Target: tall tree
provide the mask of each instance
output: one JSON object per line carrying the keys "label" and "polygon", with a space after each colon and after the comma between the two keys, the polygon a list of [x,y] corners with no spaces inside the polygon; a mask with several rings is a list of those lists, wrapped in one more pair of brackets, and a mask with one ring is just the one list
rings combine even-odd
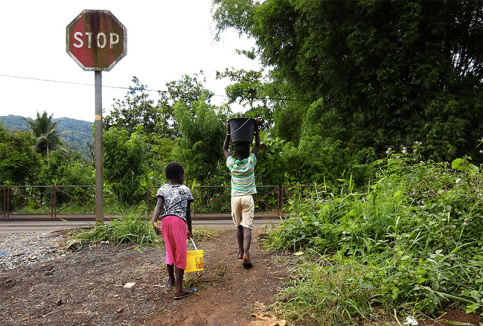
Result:
{"label": "tall tree", "polygon": [[[202,98],[189,106],[185,101],[179,101],[175,106],[175,115],[176,119],[179,123],[181,135],[179,139],[179,150],[174,153],[174,157],[178,160],[185,166],[187,177],[191,180],[203,181],[206,184],[220,184],[226,179],[224,178],[225,170],[223,153],[221,150],[223,144],[225,133],[225,124],[229,112],[226,107],[219,108],[207,103],[206,98]],[[218,173],[221,169],[222,173]]]}
{"label": "tall tree", "polygon": [[158,91],[159,97],[156,104],[149,94],[150,90],[135,77],[133,77],[133,81],[134,85],[129,87],[129,89],[123,100],[116,100],[110,113],[104,120],[104,127],[107,131],[111,126],[128,131],[130,135],[135,132],[137,125],[142,124],[144,131],[147,135],[154,134],[158,136],[176,138],[179,134],[179,127],[177,122],[174,118],[174,105],[181,100],[190,105],[195,102],[203,96],[210,98],[214,95],[203,86],[205,82],[202,71],[192,77],[185,74],[180,80],[166,83],[167,91]]}
{"label": "tall tree", "polygon": [[125,130],[130,134],[135,132],[137,125],[142,124],[146,133],[153,133],[158,132],[165,133],[168,131],[164,130],[164,120],[160,109],[154,104],[154,100],[149,97],[149,93],[146,85],[141,84],[137,77],[133,77],[132,81],[134,85],[129,87],[129,89],[123,100],[117,99],[113,105],[113,108],[108,116],[107,115],[104,121],[104,126],[105,130],[109,130],[109,128],[113,126],[119,129]]}
{"label": "tall tree", "polygon": [[42,164],[42,156],[32,150],[33,140],[30,133],[17,131],[10,133],[4,128],[2,123],[0,121],[0,185],[20,185],[37,184],[38,177],[40,173]]}
{"label": "tall tree", "polygon": [[216,76],[217,79],[227,78],[233,83],[225,87],[225,91],[228,97],[228,105],[237,102],[246,109],[243,116],[247,117],[249,116],[260,119],[261,123],[261,129],[266,129],[273,124],[273,113],[270,101],[266,98],[265,85],[263,70],[257,71],[251,70],[247,71],[243,69],[238,70],[226,68],[224,72],[217,71]]}
{"label": "tall tree", "polygon": [[214,94],[204,86],[206,80],[201,70],[199,73],[196,73],[191,76],[184,74],[180,80],[170,82],[166,84],[167,88],[167,91],[159,91],[159,96],[158,105],[161,109],[164,115],[166,124],[168,124],[172,131],[172,135],[175,137],[179,137],[181,135],[179,122],[175,117],[175,105],[179,102],[183,102],[192,113],[197,102],[202,99],[209,103]]}
{"label": "tall tree", "polygon": [[128,205],[138,204],[145,194],[145,188],[141,187],[143,181],[146,177],[146,158],[148,147],[142,126],[139,124],[132,134],[125,130],[120,130],[115,127],[112,127],[104,133],[103,145],[104,147],[104,172],[106,183],[106,190],[112,192],[122,204],[130,204]]}
{"label": "tall tree", "polygon": [[64,132],[58,132],[57,126],[61,120],[57,120],[56,122],[52,122],[52,115],[48,116],[47,112],[45,110],[41,115],[38,111],[36,119],[30,120],[23,118],[27,123],[32,134],[35,139],[33,147],[35,151],[44,155],[45,155],[49,161],[50,156],[50,151],[57,150],[63,154],[67,154],[68,150],[63,144],[60,137]]}
{"label": "tall tree", "polygon": [[[249,0],[214,0],[214,15],[219,33],[229,27],[256,38],[257,51],[265,65],[271,67],[274,86],[302,99],[311,99],[316,102],[307,104],[303,110],[289,106],[276,108],[280,110],[295,109],[301,125],[300,137],[310,136],[309,132],[316,132],[325,138],[330,137],[341,140],[343,145],[355,150],[365,147],[372,147],[382,154],[387,147],[410,144],[416,141],[424,141],[432,158],[443,160],[466,154],[472,154],[477,158],[475,147],[483,132],[482,121],[479,117],[483,103],[482,85],[483,71],[483,1],[379,1],[357,0],[340,1],[282,0],[267,0],[262,3]],[[294,124],[293,115],[275,112],[276,123],[283,125]]]}

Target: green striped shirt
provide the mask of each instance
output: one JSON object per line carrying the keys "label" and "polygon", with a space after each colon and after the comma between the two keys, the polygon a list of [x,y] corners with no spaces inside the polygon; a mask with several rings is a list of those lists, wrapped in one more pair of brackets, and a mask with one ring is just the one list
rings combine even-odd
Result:
{"label": "green striped shirt", "polygon": [[231,196],[243,196],[252,194],[256,193],[255,178],[254,171],[257,160],[255,155],[252,152],[249,157],[243,160],[239,161],[231,156],[227,158],[226,164],[229,169],[231,173]]}

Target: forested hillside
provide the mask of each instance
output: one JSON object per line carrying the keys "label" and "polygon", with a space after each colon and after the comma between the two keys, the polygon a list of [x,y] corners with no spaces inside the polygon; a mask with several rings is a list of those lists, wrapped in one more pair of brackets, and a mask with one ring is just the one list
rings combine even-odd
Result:
{"label": "forested hillside", "polygon": [[[52,119],[53,122],[60,120],[58,132],[67,132],[60,137],[64,143],[68,148],[73,150],[77,153],[81,153],[85,159],[90,159],[90,155],[89,144],[93,144],[93,137],[91,129],[93,123],[91,122],[63,117],[64,118]],[[13,129],[21,131],[29,131],[28,125],[21,116],[15,115],[9,115],[7,116],[0,116],[0,120],[6,129],[12,131]]]}

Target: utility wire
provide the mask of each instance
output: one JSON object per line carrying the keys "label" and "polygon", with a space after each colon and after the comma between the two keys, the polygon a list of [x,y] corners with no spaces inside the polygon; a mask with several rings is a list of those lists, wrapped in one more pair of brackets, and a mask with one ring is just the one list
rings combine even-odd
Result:
{"label": "utility wire", "polygon": [[[8,75],[0,74],[1,77],[5,77],[30,80],[58,83],[69,84],[87,86],[95,86],[94,84],[86,83],[82,83],[63,81],[55,80],[39,78]],[[102,85],[102,87],[109,88],[120,89],[124,89],[128,90],[131,88],[127,87],[115,86]],[[146,91],[153,92],[158,90],[152,90],[146,89]],[[167,92],[165,91],[157,91],[160,92]]]}
{"label": "utility wire", "polygon": [[[21,79],[39,81],[43,82],[47,82],[67,84],[86,86],[96,86],[93,84],[85,83],[81,83],[55,80],[40,78],[29,77],[19,76],[0,74],[0,77],[4,77]],[[315,100],[303,99],[296,99],[278,98],[256,97],[251,98],[253,99],[262,100],[285,101],[313,102]],[[102,85],[103,88],[121,89],[128,90],[133,89],[129,87]],[[168,93],[168,91],[164,90],[143,89],[143,91],[151,92],[155,92]],[[228,98],[228,96],[224,95],[213,94],[213,96]]]}

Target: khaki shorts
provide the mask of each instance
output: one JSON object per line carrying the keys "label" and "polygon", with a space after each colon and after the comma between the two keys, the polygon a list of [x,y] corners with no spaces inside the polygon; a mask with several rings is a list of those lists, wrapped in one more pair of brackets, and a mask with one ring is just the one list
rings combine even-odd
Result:
{"label": "khaki shorts", "polygon": [[231,201],[232,217],[234,224],[237,226],[241,225],[242,226],[251,229],[253,228],[254,214],[254,201],[252,195],[248,195],[242,196],[231,197]]}

